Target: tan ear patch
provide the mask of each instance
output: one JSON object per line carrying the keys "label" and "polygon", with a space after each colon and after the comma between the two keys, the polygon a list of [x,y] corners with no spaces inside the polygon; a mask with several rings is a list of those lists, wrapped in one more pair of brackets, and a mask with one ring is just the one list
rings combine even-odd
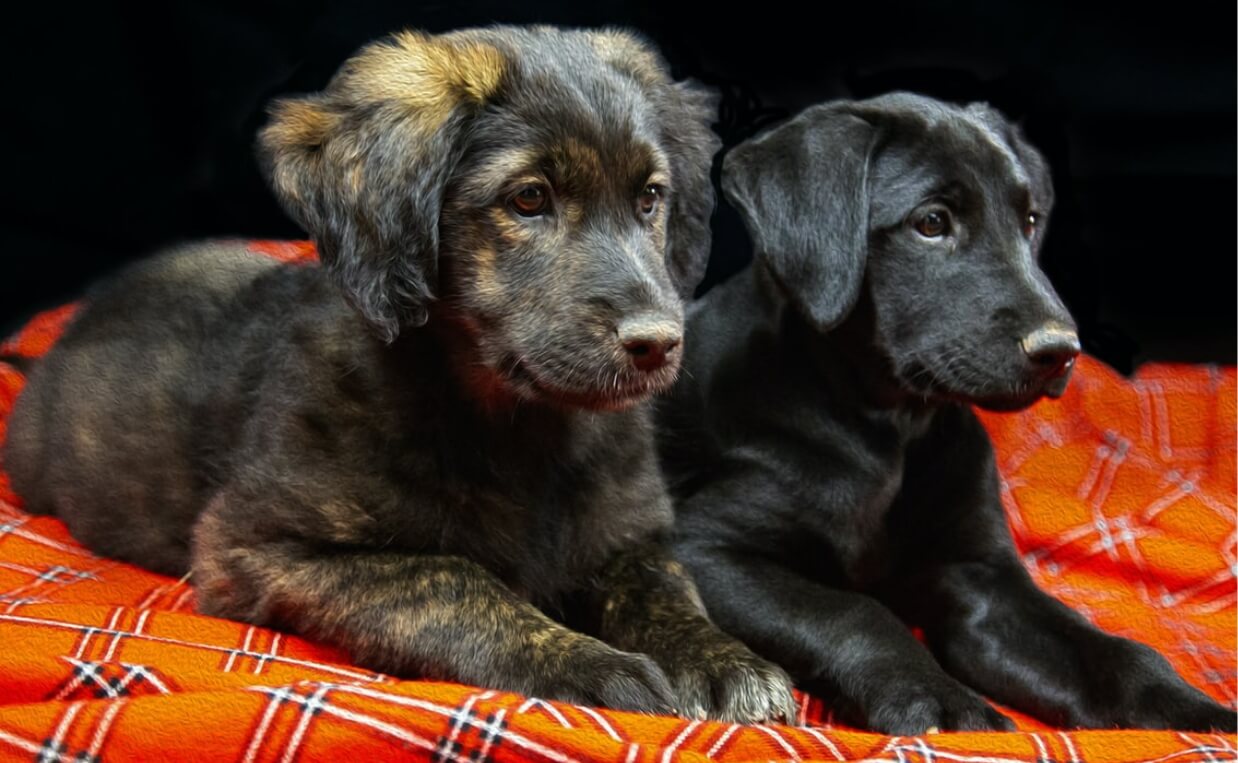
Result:
{"label": "tan ear patch", "polygon": [[265,153],[272,160],[271,179],[272,185],[280,196],[297,204],[303,203],[302,188],[306,175],[315,166],[316,152],[322,148],[336,128],[341,118],[338,112],[328,107],[320,97],[280,99],[272,105],[270,122],[260,133],[260,142]]}
{"label": "tan ear patch", "polygon": [[271,108],[271,116],[268,127],[263,130],[262,141],[272,148],[298,148],[303,150],[318,147],[324,142],[339,120],[338,114],[326,108],[316,98],[299,98],[276,101]]}
{"label": "tan ear patch", "polygon": [[621,71],[629,73],[644,85],[651,86],[669,82],[669,77],[658,54],[638,38],[628,33],[616,30],[589,33],[589,40],[600,58]]}
{"label": "tan ear patch", "polygon": [[360,102],[388,102],[404,105],[424,126],[435,127],[443,122],[462,100],[481,104],[499,89],[507,61],[498,49],[486,43],[449,36],[435,37],[412,31],[405,31],[395,34],[389,42],[371,46],[348,62],[333,90],[340,89],[345,97]]}

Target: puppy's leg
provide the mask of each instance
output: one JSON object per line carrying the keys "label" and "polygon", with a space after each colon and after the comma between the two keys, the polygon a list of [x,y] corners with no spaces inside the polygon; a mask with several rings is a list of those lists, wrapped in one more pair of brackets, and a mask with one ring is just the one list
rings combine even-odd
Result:
{"label": "puppy's leg", "polygon": [[1011,558],[1005,564],[964,562],[937,567],[923,573],[933,581],[923,592],[926,608],[920,620],[934,650],[946,668],[963,681],[1005,703],[1059,726],[1094,728],[1166,728],[1197,731],[1235,731],[1238,716],[1185,682],[1162,655],[1144,644],[1103,633],[1067,607],[1039,590],[1015,558]]}
{"label": "puppy's leg", "polygon": [[193,572],[202,612],[264,625],[283,626],[345,648],[360,665],[398,675],[446,679],[564,701],[651,713],[670,713],[674,704],[671,688],[661,669],[647,656],[623,652],[562,626],[513,593],[482,567],[461,557],[406,554],[354,548],[334,548],[289,541],[246,544],[229,535],[218,515],[208,513],[198,528]]}
{"label": "puppy's leg", "polygon": [[648,542],[617,555],[598,578],[592,604],[597,614],[600,638],[622,649],[650,654],[669,676],[677,694],[679,711],[687,717],[708,717],[737,722],[751,723],[775,719],[794,720],[795,709],[789,677],[779,668],[758,657],[738,641],[722,632],[708,619],[693,582],[661,543]]}
{"label": "puppy's leg", "polygon": [[897,617],[878,602],[862,594],[836,590],[803,577],[777,563],[764,558],[713,548],[705,551],[683,547],[680,557],[688,564],[713,617],[726,630],[743,639],[759,653],[780,663],[812,689],[824,691],[841,721],[891,734],[909,735],[922,733],[932,728],[965,730],[1014,729],[1012,724],[977,695],[946,674]]}
{"label": "puppy's leg", "polygon": [[903,583],[895,586],[909,619],[921,624],[935,653],[948,670],[968,684],[1009,705],[1061,726],[1098,728],[1127,727],[1234,731],[1238,716],[1185,682],[1162,656],[1145,645],[1103,633],[1067,607],[1038,589],[1017,558],[1000,501],[998,481],[990,441],[972,414],[961,409],[943,423],[935,438],[911,455],[903,493],[917,506],[908,508],[904,534],[911,539]]}

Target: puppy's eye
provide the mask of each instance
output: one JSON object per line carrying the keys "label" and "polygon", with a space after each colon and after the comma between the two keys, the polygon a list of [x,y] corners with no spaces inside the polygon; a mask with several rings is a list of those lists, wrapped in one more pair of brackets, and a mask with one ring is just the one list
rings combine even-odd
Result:
{"label": "puppy's eye", "polygon": [[951,228],[949,215],[946,211],[935,210],[926,213],[917,218],[913,224],[916,231],[922,236],[929,238],[939,238],[949,233]]}
{"label": "puppy's eye", "polygon": [[1031,238],[1034,234],[1041,221],[1041,214],[1034,212],[1027,213],[1024,223],[1023,232],[1027,238]]}
{"label": "puppy's eye", "polygon": [[549,199],[546,189],[536,185],[529,185],[521,189],[510,201],[510,206],[520,215],[526,217],[535,217],[544,213],[548,207]]}
{"label": "puppy's eye", "polygon": [[651,184],[645,187],[638,198],[638,208],[641,213],[646,216],[650,215],[657,209],[658,205],[661,200],[663,192],[661,187],[653,184]]}

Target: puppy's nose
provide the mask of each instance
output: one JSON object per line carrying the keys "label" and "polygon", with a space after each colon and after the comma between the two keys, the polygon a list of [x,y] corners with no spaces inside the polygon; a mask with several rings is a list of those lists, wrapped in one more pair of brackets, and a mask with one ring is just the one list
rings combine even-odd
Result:
{"label": "puppy's nose", "polygon": [[1030,333],[1021,340],[1021,348],[1032,363],[1050,378],[1057,377],[1069,372],[1081,349],[1077,334],[1073,329],[1057,324],[1049,324]]}
{"label": "puppy's nose", "polygon": [[682,329],[676,322],[659,319],[639,318],[622,322],[618,330],[619,340],[635,368],[644,373],[652,372],[668,364],[679,350],[682,339]]}

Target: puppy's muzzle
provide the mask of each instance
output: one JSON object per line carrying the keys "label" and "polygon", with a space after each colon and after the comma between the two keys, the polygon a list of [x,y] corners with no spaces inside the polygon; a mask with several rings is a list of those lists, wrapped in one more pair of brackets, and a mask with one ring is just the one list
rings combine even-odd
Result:
{"label": "puppy's muzzle", "polygon": [[680,322],[657,315],[644,314],[623,320],[617,328],[618,338],[632,366],[641,373],[652,373],[668,365],[673,365],[678,363],[682,345],[683,328]]}
{"label": "puppy's muzzle", "polygon": [[1022,337],[1020,345],[1031,367],[1031,373],[1043,380],[1045,395],[1054,398],[1060,397],[1064,392],[1076,359],[1082,349],[1076,331],[1071,327],[1051,322]]}

